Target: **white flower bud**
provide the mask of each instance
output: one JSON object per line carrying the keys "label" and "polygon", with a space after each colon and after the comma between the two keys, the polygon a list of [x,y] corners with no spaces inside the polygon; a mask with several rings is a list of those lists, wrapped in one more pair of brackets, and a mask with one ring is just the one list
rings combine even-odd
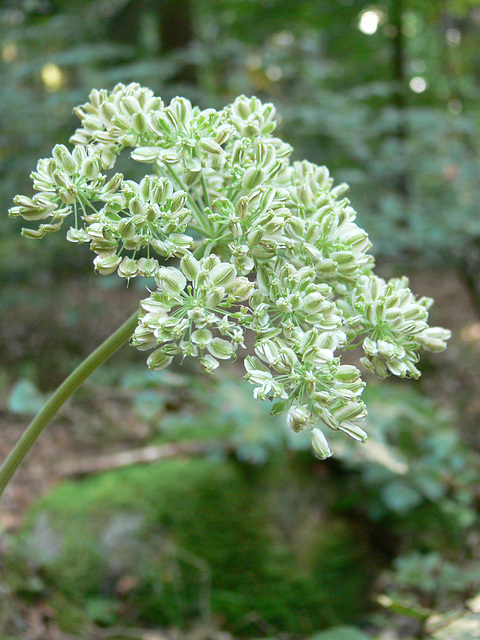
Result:
{"label": "white flower bud", "polygon": [[451,336],[451,331],[440,327],[432,327],[426,329],[416,337],[423,348],[433,352],[441,352],[447,347],[446,342]]}
{"label": "white flower bud", "polygon": [[362,418],[366,415],[365,406],[360,402],[350,402],[345,405],[334,411],[334,416],[336,420],[340,423],[346,420],[350,420]]}
{"label": "white flower bud", "polygon": [[102,275],[108,275],[112,273],[116,270],[122,259],[122,258],[114,254],[103,253],[94,258],[94,264],[95,270]]}
{"label": "white flower bud", "polygon": [[171,233],[169,237],[170,241],[175,248],[175,256],[182,256],[187,255],[189,250],[193,248],[193,238],[185,234],[177,233]]}
{"label": "white flower bud", "polygon": [[292,429],[294,432],[298,432],[308,427],[312,426],[312,415],[306,404],[301,406],[291,406],[287,414],[286,422],[288,427]]}
{"label": "white flower bud", "polygon": [[209,351],[215,358],[222,359],[230,359],[234,358],[235,354],[235,349],[233,345],[229,342],[221,338],[214,338],[207,346]]}
{"label": "white flower bud", "polygon": [[43,230],[39,229],[34,229],[22,228],[21,235],[29,239],[42,239],[46,234],[47,233]]}
{"label": "white flower bud", "polygon": [[204,371],[209,374],[213,374],[213,372],[219,367],[219,363],[211,354],[207,354],[200,358],[200,362],[203,370]]}
{"label": "white flower bud", "polygon": [[132,127],[136,133],[142,134],[146,131],[148,127],[146,119],[144,113],[135,113],[132,117]]}
{"label": "white flower bud", "polygon": [[167,367],[172,363],[173,359],[172,355],[167,355],[163,347],[162,347],[151,353],[147,360],[147,365],[149,369],[157,370],[161,370]]}
{"label": "white flower bud", "polygon": [[152,258],[140,258],[138,261],[138,275],[148,278],[155,276],[159,269],[159,265],[158,261]]}
{"label": "white flower bud", "polygon": [[53,149],[52,154],[56,161],[67,174],[72,175],[76,173],[77,167],[75,162],[71,154],[65,145],[56,145]]}
{"label": "white flower bud", "polygon": [[212,341],[213,337],[212,332],[205,328],[203,329],[199,329],[193,332],[190,337],[191,341],[202,349],[203,349]]}
{"label": "white flower bud", "polygon": [[66,239],[70,242],[75,243],[83,243],[88,242],[89,238],[88,233],[83,229],[77,229],[70,227],[66,235]]}
{"label": "white flower bud", "polygon": [[232,284],[229,289],[228,293],[228,297],[232,302],[236,303],[244,301],[250,298],[253,293],[255,288],[255,284],[244,277],[237,277]]}
{"label": "white flower bud", "polygon": [[223,150],[219,143],[214,140],[215,139],[209,138],[201,138],[199,141],[200,146],[209,153],[216,154],[221,154]]}
{"label": "white flower bud", "polygon": [[211,270],[209,274],[209,279],[214,285],[221,286],[227,289],[234,283],[236,276],[236,272],[235,268],[232,264],[228,263],[220,263]]}
{"label": "white flower bud", "polygon": [[131,158],[138,162],[148,163],[152,163],[156,162],[163,153],[163,149],[160,147],[151,146],[153,147],[139,147],[131,152]]}
{"label": "white flower bud", "polygon": [[100,106],[98,110],[98,114],[103,124],[107,127],[113,127],[113,118],[118,114],[113,104],[104,102]]}
{"label": "white flower bud", "polygon": [[178,294],[185,289],[186,283],[186,279],[182,272],[173,267],[160,267],[156,275],[156,281],[159,289],[168,293],[174,294]]}
{"label": "white flower bud", "polygon": [[87,158],[82,164],[79,171],[80,175],[84,176],[89,180],[95,180],[99,176],[100,172],[100,164],[98,159],[91,158]]}
{"label": "white flower bud", "polygon": [[394,375],[398,376],[402,378],[406,377],[408,370],[406,364],[401,360],[396,358],[389,360],[385,363],[388,370]]}
{"label": "white flower bud", "polygon": [[355,366],[351,365],[340,365],[337,370],[335,374],[336,379],[342,382],[349,383],[357,381],[360,377],[360,372]]}
{"label": "white flower bud", "polygon": [[225,296],[225,287],[218,287],[214,286],[210,287],[206,293],[205,303],[207,307],[211,308],[215,308],[221,303]]}
{"label": "white flower bud", "polygon": [[137,275],[137,261],[131,258],[125,257],[123,259],[118,267],[117,272],[120,277],[124,277],[128,279]]}
{"label": "white flower bud", "polygon": [[128,95],[121,100],[120,104],[126,114],[131,115],[142,111],[142,108],[138,100],[132,95]]}
{"label": "white flower bud", "polygon": [[348,435],[355,440],[363,443],[367,440],[368,436],[366,432],[360,427],[354,423],[346,421],[340,424],[339,429]]}
{"label": "white flower bud", "polygon": [[180,265],[182,271],[185,275],[188,280],[195,282],[201,270],[201,266],[198,260],[191,255],[192,254],[188,254],[181,258]]}
{"label": "white flower bud", "polygon": [[322,431],[318,428],[313,428],[311,432],[311,442],[313,450],[315,454],[319,459],[323,460],[331,456],[332,452],[330,448],[326,438]]}
{"label": "white flower bud", "polygon": [[252,189],[259,185],[264,181],[265,177],[264,171],[262,169],[255,166],[252,166],[246,170],[242,180],[242,187],[246,189]]}

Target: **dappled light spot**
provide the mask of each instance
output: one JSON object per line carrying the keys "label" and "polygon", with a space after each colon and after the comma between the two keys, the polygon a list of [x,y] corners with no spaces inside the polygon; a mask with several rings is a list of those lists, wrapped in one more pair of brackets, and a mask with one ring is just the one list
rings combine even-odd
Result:
{"label": "dappled light spot", "polygon": [[480,348],[480,322],[476,322],[465,326],[460,333],[461,339],[465,342],[470,344],[476,348]]}

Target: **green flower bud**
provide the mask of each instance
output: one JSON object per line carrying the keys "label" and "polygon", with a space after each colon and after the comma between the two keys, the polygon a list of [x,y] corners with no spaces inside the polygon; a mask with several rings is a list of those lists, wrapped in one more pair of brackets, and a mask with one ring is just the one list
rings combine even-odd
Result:
{"label": "green flower bud", "polygon": [[132,126],[136,133],[143,134],[148,128],[147,122],[144,113],[135,113],[132,117]]}

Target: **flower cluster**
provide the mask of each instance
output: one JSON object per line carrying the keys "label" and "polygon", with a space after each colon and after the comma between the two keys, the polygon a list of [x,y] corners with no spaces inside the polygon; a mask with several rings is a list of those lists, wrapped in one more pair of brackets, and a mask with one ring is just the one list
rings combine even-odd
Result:
{"label": "flower cluster", "polygon": [[[140,304],[144,312],[134,333],[132,344],[142,350],[162,345],[148,357],[148,366],[153,369],[160,369],[169,365],[176,354],[199,357],[204,370],[211,373],[219,366],[218,359],[233,359],[239,345],[244,346],[244,334],[242,318],[246,315],[246,307],[242,305],[239,310],[226,313],[248,300],[253,292],[254,284],[244,277],[238,277],[234,266],[213,255],[198,260],[190,254],[180,260],[180,269],[173,267],[160,267],[156,275],[157,290]],[[222,336],[214,336],[211,329]]]}
{"label": "flower cluster", "polygon": [[[327,169],[308,162],[290,162],[291,147],[273,134],[278,122],[274,106],[242,95],[222,110],[199,109],[183,98],[174,98],[169,105],[138,84],[118,85],[110,92],[92,90],[88,102],[74,110],[82,123],[71,139],[73,150],[57,144],[50,158],[40,160],[32,176],[36,196],[17,196],[9,214],[40,222],[39,227],[22,231],[30,239],[58,231],[69,218],[68,241],[88,244],[95,255],[93,265],[98,274],[116,273],[127,280],[139,276],[153,279],[156,286],[143,301],[132,344],[142,350],[152,350],[147,365],[154,370],[168,366],[175,356],[198,358],[204,370],[212,374],[222,360],[235,360],[239,347],[244,350],[247,331],[254,336],[254,353],[245,357],[246,378],[254,387],[254,397],[271,402],[273,413],[286,412],[288,425],[295,431],[310,429],[314,454],[323,459],[332,453],[319,421],[333,431],[341,431],[362,442],[367,436],[361,425],[367,411],[361,397],[364,386],[359,369],[340,360],[344,351],[361,345],[363,367],[379,376],[418,377],[418,350],[442,351],[450,334],[446,329],[427,327],[428,311],[432,300],[414,297],[405,278],[386,282],[375,275],[369,235],[355,223],[356,214],[346,196],[347,185],[335,186]],[[144,170],[139,182],[114,172],[118,157],[126,154]]]}

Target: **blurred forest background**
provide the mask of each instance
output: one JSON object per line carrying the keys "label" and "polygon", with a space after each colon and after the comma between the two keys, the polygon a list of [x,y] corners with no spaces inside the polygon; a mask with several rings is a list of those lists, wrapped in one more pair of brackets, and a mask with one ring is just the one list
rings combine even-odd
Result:
{"label": "blurred forest background", "polygon": [[0,451],[3,460],[46,396],[103,339],[130,315],[143,295],[145,283],[124,284],[92,274],[92,255],[54,235],[38,243],[20,237],[20,224],[6,216],[14,194],[31,192],[29,175],[39,158],[49,156],[54,143],[67,143],[77,124],[71,109],[86,100],[91,89],[138,81],[166,100],[181,94],[200,106],[220,108],[242,93],[274,102],[282,118],[280,136],[295,147],[295,157],[326,165],[337,182],[347,181],[359,224],[369,232],[382,276],[407,274],[416,293],[436,297],[431,319],[454,333],[447,353],[424,358],[420,382],[388,382],[367,390],[369,442],[362,446],[339,442],[333,459],[318,463],[302,436],[289,437],[282,420],[271,416],[238,381],[238,373],[206,379],[192,364],[153,375],[147,372],[143,355],[127,347],[87,382],[40,440],[0,504],[0,638],[5,639],[129,638],[138,640],[259,638],[325,640],[480,639],[480,449],[478,431],[480,416],[480,1],[472,0],[4,0],[0,4],[0,330]]}

